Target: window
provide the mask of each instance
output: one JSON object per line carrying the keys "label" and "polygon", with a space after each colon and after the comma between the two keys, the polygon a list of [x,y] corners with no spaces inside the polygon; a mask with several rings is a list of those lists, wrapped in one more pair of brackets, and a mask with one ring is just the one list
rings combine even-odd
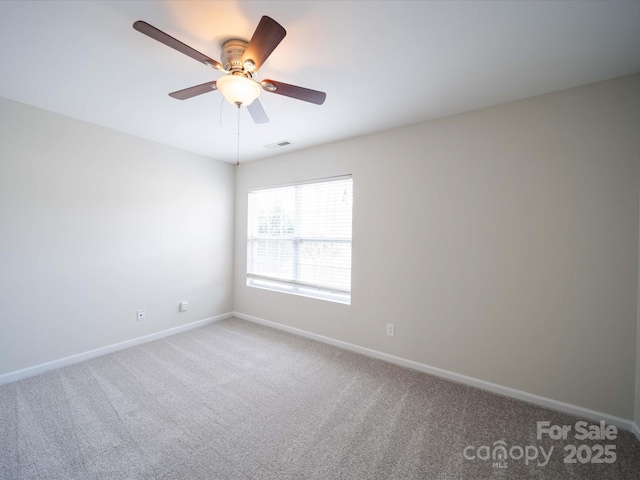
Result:
{"label": "window", "polygon": [[353,185],[351,175],[286,186],[249,191],[248,199],[247,285],[275,290],[350,304],[351,280],[352,218]]}

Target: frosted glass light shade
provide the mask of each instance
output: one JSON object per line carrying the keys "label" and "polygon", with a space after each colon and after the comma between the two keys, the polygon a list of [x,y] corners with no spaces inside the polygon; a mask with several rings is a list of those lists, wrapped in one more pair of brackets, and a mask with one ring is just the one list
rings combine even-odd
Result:
{"label": "frosted glass light shade", "polygon": [[217,88],[222,94],[227,101],[238,106],[246,106],[250,104],[259,96],[261,89],[257,83],[245,77],[237,75],[226,75],[217,80],[216,84]]}

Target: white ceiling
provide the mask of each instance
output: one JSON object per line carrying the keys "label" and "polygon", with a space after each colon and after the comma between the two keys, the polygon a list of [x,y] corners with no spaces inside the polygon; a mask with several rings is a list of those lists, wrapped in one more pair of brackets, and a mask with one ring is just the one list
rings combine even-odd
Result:
{"label": "white ceiling", "polygon": [[[258,79],[267,78],[327,92],[327,101],[320,106],[265,92],[259,97],[271,122],[255,126],[245,110],[240,111],[240,161],[246,161],[585,84],[640,71],[640,1],[325,1],[0,1],[0,96],[103,126],[229,162],[236,162],[237,111],[215,91],[180,102],[166,94],[218,78],[221,74],[131,28],[134,21],[141,19],[218,61],[221,41],[233,37],[249,40],[262,15],[268,15],[285,27],[287,35],[258,73]],[[284,140],[294,143],[290,146],[268,151],[264,145]]]}

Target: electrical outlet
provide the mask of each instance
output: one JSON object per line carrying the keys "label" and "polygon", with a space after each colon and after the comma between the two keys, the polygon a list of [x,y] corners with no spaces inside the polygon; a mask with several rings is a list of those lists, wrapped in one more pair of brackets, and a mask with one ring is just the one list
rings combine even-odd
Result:
{"label": "electrical outlet", "polygon": [[394,324],[390,323],[387,323],[386,326],[386,334],[389,336],[394,336],[395,334],[395,328]]}
{"label": "electrical outlet", "polygon": [[183,301],[181,302],[180,303],[179,310],[180,312],[184,312],[188,310],[189,308],[189,302],[187,301]]}
{"label": "electrical outlet", "polygon": [[138,310],[137,313],[137,319],[138,321],[142,321],[145,320],[145,310]]}

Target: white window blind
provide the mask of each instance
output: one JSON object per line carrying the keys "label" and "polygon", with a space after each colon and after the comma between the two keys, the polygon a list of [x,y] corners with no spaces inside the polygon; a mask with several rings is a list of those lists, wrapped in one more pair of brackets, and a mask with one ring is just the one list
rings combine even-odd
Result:
{"label": "white window blind", "polygon": [[351,280],[351,256],[353,187],[352,177],[348,176],[265,189],[249,191],[248,199],[247,285],[321,298],[350,304]]}

